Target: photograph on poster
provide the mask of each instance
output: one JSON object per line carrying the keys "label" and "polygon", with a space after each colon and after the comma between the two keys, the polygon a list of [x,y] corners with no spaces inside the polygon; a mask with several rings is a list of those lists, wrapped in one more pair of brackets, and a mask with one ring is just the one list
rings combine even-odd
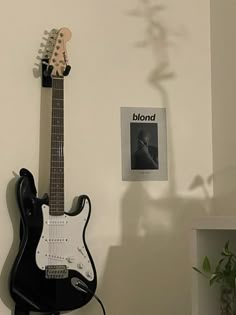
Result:
{"label": "photograph on poster", "polygon": [[130,122],[130,131],[131,153],[131,170],[140,169],[158,169],[158,123],[140,123]]}
{"label": "photograph on poster", "polygon": [[167,180],[168,177],[167,172],[167,148],[166,125],[166,111],[162,108],[149,108],[121,107],[121,129],[122,161],[122,180],[127,181],[140,181]]}

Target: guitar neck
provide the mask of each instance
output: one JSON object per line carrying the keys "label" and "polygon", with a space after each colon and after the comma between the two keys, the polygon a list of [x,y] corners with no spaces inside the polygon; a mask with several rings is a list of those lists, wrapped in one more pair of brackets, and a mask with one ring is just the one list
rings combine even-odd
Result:
{"label": "guitar neck", "polygon": [[50,176],[50,215],[64,215],[64,78],[60,77],[52,76],[52,109],[51,132],[51,153]]}

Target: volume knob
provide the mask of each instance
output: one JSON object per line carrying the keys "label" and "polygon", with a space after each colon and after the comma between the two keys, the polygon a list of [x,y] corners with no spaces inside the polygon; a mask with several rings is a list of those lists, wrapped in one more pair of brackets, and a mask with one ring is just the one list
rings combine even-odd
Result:
{"label": "volume knob", "polygon": [[66,261],[69,263],[73,263],[75,260],[76,259],[72,256],[70,256],[66,258]]}

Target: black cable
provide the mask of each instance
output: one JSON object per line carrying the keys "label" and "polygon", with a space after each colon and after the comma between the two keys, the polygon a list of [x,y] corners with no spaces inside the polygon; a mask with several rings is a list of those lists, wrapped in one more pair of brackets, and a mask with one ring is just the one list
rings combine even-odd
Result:
{"label": "black cable", "polygon": [[86,292],[87,293],[91,294],[97,301],[100,305],[102,309],[103,313],[103,315],[107,315],[106,314],[105,308],[102,302],[94,292],[93,294],[93,291],[88,288],[86,284],[85,285],[82,281],[78,281],[76,285],[77,285],[78,289],[80,289]]}
{"label": "black cable", "polygon": [[93,293],[93,296],[97,301],[100,305],[102,309],[103,313],[103,315],[107,315],[106,314],[105,308],[102,302],[95,293],[94,295]]}

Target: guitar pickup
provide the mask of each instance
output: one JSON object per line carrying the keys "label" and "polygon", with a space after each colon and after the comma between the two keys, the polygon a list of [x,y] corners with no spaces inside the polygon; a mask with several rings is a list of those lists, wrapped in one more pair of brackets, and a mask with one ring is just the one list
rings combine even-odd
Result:
{"label": "guitar pickup", "polygon": [[45,275],[46,279],[63,279],[68,278],[68,270],[66,266],[64,265],[47,265],[45,268]]}

